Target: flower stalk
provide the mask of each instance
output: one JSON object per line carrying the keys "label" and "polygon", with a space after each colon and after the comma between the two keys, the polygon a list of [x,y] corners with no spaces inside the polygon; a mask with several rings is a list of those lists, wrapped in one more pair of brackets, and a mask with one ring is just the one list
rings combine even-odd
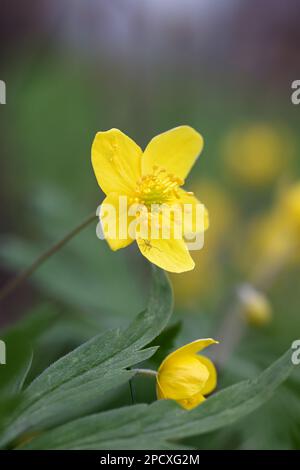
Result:
{"label": "flower stalk", "polygon": [[0,302],[2,301],[10,295],[38,269],[43,263],[57,252],[79,233],[85,228],[92,222],[97,218],[96,214],[92,213],[81,223],[72,230],[64,237],[60,241],[56,243],[39,256],[29,267],[22,271],[13,279],[5,285],[0,289]]}
{"label": "flower stalk", "polygon": [[144,369],[139,368],[135,369],[132,369],[133,373],[134,371],[136,375],[139,375],[153,377],[157,377],[157,372],[153,370],[149,369]]}

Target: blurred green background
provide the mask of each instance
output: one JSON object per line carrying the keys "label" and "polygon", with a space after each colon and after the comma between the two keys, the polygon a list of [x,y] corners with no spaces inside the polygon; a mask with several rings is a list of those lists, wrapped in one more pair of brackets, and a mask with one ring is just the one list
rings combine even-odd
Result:
{"label": "blurred green background", "polygon": [[[31,0],[18,4],[4,0],[1,4],[0,31],[0,77],[7,85],[7,105],[0,105],[1,197],[0,279],[2,286],[52,243],[58,240],[99,205],[103,197],[93,173],[90,161],[91,142],[97,131],[117,127],[144,147],[154,135],[181,124],[189,124],[202,133],[206,145],[186,184],[208,208],[211,222],[203,251],[194,254],[197,266],[192,273],[171,276],[175,293],[175,321],[161,339],[162,349],[154,359],[153,368],[171,348],[200,337],[212,336],[227,344],[222,335],[237,288],[243,282],[255,283],[257,271],[272,269],[274,260],[285,258],[267,294],[268,317],[257,323],[245,312],[247,325],[239,341],[231,345],[230,354],[220,369],[219,387],[253,376],[273,361],[300,336],[299,257],[299,190],[292,202],[298,212],[292,222],[283,207],[299,177],[299,107],[291,103],[291,82],[299,78],[300,6],[292,1],[225,0],[221,3],[210,0],[135,0],[45,1]],[[148,291],[149,272],[147,264],[134,245],[115,254],[95,236],[95,226],[90,226],[50,260],[26,283],[0,305],[1,337],[9,336],[13,328],[21,328],[23,341],[35,345],[31,377],[67,351],[103,329],[125,324],[144,307]],[[237,426],[197,440],[196,446],[206,448],[300,448],[300,381],[299,372],[266,407]],[[153,400],[155,393],[136,378],[137,401]],[[103,407],[130,402],[129,391],[121,389]]]}

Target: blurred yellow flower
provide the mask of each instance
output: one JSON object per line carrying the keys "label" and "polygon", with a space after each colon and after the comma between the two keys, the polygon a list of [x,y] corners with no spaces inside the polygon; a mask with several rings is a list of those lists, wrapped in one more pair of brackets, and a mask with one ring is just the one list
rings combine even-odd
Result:
{"label": "blurred yellow flower", "polygon": [[282,194],[281,199],[279,205],[279,210],[285,223],[289,225],[292,230],[294,230],[297,237],[300,237],[300,181],[291,186]]}
{"label": "blurred yellow flower", "polygon": [[217,246],[227,239],[232,237],[232,227],[236,222],[238,211],[237,207],[229,191],[222,187],[220,183],[213,180],[201,178],[193,184],[192,189],[195,193],[202,192],[205,196],[205,205],[209,211],[210,217],[210,224],[208,233],[206,234],[205,245],[210,247],[210,249]]}
{"label": "blurred yellow flower", "polygon": [[[300,183],[296,182],[282,190],[270,212],[255,218],[251,222],[248,227],[247,242],[244,237],[243,244],[240,248],[238,254],[241,262],[247,271],[252,271],[254,265],[255,271],[252,277],[257,278],[265,277],[270,270],[278,269],[280,267],[299,263],[300,247]],[[243,250],[246,242],[247,250]],[[254,264],[252,260],[256,260]]]}
{"label": "blurred yellow flower", "polygon": [[184,409],[193,409],[205,400],[204,396],[209,394],[215,389],[217,381],[217,375],[215,367],[210,359],[204,356],[197,355],[197,353],[212,344],[217,344],[218,342],[212,339],[199,339],[180,348],[167,356],[160,366],[157,375],[157,395],[158,399],[171,399],[177,401]]}
{"label": "blurred yellow flower", "polygon": [[[130,138],[117,129],[97,133],[92,146],[92,164],[99,185],[106,195],[104,202],[101,207],[100,217],[105,238],[112,249],[117,250],[127,246],[135,240],[142,254],[151,262],[168,271],[178,273],[194,269],[194,262],[191,257],[186,242],[186,237],[192,233],[205,230],[208,226],[208,214],[204,208],[204,222],[200,225],[195,226],[195,213],[200,203],[193,194],[184,191],[181,187],[203,147],[203,140],[201,135],[189,126],[181,126],[163,133],[153,138],[144,151]],[[162,222],[164,216],[172,205],[178,205],[183,211],[183,207],[189,205],[192,213],[192,223],[180,225],[179,229],[180,233],[179,237],[171,236],[168,240],[161,236]],[[143,236],[136,226],[133,235],[128,230],[128,219],[132,222],[136,221],[138,213],[133,215],[128,211],[128,207],[133,205],[146,207],[146,214],[141,224],[147,235]],[[110,215],[103,208],[109,206],[114,208],[117,215],[117,232],[113,237],[109,229]],[[158,227],[160,235],[155,239],[152,235],[152,229]],[[124,208],[120,203],[120,197],[126,198],[129,204]],[[158,204],[162,209],[158,218],[156,212],[152,208]],[[170,227],[174,231],[176,223],[171,220]],[[125,236],[118,235],[125,232]]]}
{"label": "blurred yellow flower", "polygon": [[209,248],[206,242],[204,248],[200,251],[195,251],[193,256],[195,261],[195,269],[191,271],[184,273],[179,277],[172,274],[171,279],[174,291],[175,306],[184,310],[187,309],[199,312],[199,299],[202,299],[202,305],[204,301],[204,297],[209,298],[214,302],[218,300],[216,296],[211,299],[210,294],[217,291],[220,286],[222,271],[222,267],[215,253],[212,253]]}
{"label": "blurred yellow flower", "polygon": [[[284,259],[290,252],[290,248],[293,243],[290,231],[288,226],[284,224],[281,214],[277,213],[277,208],[268,213],[264,214],[254,218],[249,224],[246,230],[247,233],[243,239],[241,244],[238,248],[237,253],[238,258],[243,267],[245,267],[247,272],[252,271],[254,267],[257,272],[261,272],[273,265],[279,260]],[[244,249],[246,244],[247,250]],[[256,277],[255,272],[253,277]]]}
{"label": "blurred yellow flower", "polygon": [[[192,308],[196,306],[200,295],[203,302],[203,297],[217,291],[222,280],[222,270],[225,264],[221,260],[224,252],[228,253],[228,247],[232,242],[232,227],[236,225],[238,211],[229,193],[213,181],[201,178],[193,184],[192,189],[196,194],[201,191],[205,196],[205,206],[208,208],[210,216],[210,223],[209,230],[205,236],[205,244],[203,249],[194,252],[194,258],[196,265],[194,270],[186,273],[179,277],[175,275],[171,277],[174,289],[175,301],[177,306],[185,308]],[[214,294],[213,299],[217,298]]]}
{"label": "blurred yellow flower", "polygon": [[283,129],[278,129],[267,123],[258,123],[235,129],[225,138],[222,149],[227,167],[230,172],[236,179],[239,183],[257,187],[269,184],[286,169],[293,153],[294,147],[291,137]]}
{"label": "blurred yellow flower", "polygon": [[263,326],[271,322],[272,316],[272,310],[270,302],[265,294],[259,291],[249,284],[244,284],[239,288],[238,293],[239,299],[242,305],[242,314],[246,320],[250,325],[258,327]]}

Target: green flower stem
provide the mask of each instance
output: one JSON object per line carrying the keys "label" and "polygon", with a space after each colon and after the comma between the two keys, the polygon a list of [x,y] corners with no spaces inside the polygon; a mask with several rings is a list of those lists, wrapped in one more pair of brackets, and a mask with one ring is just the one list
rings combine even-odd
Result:
{"label": "green flower stem", "polygon": [[138,375],[148,376],[153,377],[157,377],[157,372],[153,370],[149,369],[130,369]]}
{"label": "green flower stem", "polygon": [[[225,319],[221,325],[219,332],[217,336],[220,342],[220,347],[210,356],[219,368],[223,368],[235,350],[242,341],[247,330],[247,323],[243,315],[244,306],[238,295],[238,290],[236,288],[235,299],[229,310],[225,315]],[[249,284],[263,293],[267,293],[271,288],[281,273],[286,267],[293,254],[295,248],[293,245],[280,257],[272,262],[274,263],[259,269],[255,272],[253,278]]]}
{"label": "green flower stem", "polygon": [[96,214],[94,213],[88,216],[82,223],[77,226],[72,230],[63,238],[43,253],[27,268],[19,273],[13,280],[9,282],[0,289],[0,302],[4,300],[7,297],[26,280],[49,258],[62,248],[65,245],[80,232],[96,219]]}

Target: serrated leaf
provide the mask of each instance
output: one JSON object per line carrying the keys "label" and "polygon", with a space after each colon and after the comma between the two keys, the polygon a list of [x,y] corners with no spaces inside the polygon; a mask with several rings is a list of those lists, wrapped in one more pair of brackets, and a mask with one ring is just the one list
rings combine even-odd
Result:
{"label": "serrated leaf", "polygon": [[233,423],[250,413],[268,401],[280,384],[286,380],[294,367],[291,361],[291,353],[290,350],[255,379],[241,382],[215,394],[194,410],[187,412],[178,407],[174,402],[162,400],[149,405],[137,405],[109,411],[78,419],[35,438],[24,447],[28,449],[137,449],[170,448],[180,439],[213,431]]}
{"label": "serrated leaf", "polygon": [[109,390],[121,385],[130,379],[134,373],[125,369],[145,360],[154,354],[157,348],[141,349],[153,340],[162,330],[169,320],[172,310],[173,300],[170,285],[164,272],[153,267],[153,278],[151,291],[147,309],[136,317],[132,324],[125,330],[112,330],[99,335],[68,354],[53,364],[31,383],[24,392],[23,401],[15,416],[11,425],[3,437],[1,442],[2,446],[18,436],[26,432],[36,432],[43,429],[47,429],[95,409],[102,395]]}

